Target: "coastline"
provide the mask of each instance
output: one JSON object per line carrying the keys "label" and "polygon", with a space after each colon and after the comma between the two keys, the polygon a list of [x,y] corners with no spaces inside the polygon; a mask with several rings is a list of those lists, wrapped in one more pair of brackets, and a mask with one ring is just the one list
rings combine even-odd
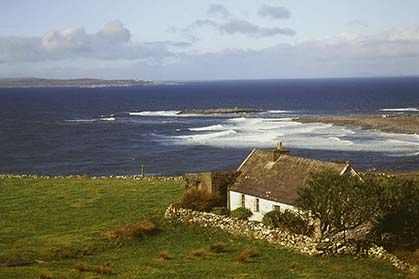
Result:
{"label": "coastline", "polygon": [[383,132],[407,134],[419,134],[419,115],[402,115],[398,116],[390,115],[350,115],[346,116],[304,116],[294,120],[294,121],[305,123],[321,123],[332,124],[342,126],[347,126],[353,128],[358,128],[372,130],[377,130]]}

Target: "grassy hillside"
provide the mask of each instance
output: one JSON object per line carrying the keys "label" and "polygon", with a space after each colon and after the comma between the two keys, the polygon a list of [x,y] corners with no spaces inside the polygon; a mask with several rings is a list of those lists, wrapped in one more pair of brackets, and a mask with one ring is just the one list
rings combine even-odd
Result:
{"label": "grassy hillside", "polygon": [[[180,196],[182,189],[182,182],[143,182],[112,179],[95,180],[83,179],[0,179],[0,263],[18,259],[37,260],[35,264],[17,267],[0,267],[0,278],[51,278],[404,278],[409,275],[395,269],[390,264],[365,258],[357,259],[351,258],[311,257],[253,240],[235,237],[224,233],[180,225],[171,225],[161,220],[165,209],[169,203]],[[141,239],[126,241],[110,241],[104,238],[103,232],[121,224],[134,222],[144,218],[149,218],[159,223],[162,229],[159,234]],[[209,253],[205,259],[188,259],[187,255],[193,250],[202,248],[209,250],[209,245],[216,242],[224,242],[227,248],[226,252],[218,254]],[[241,264],[236,262],[237,255],[249,244],[259,252],[249,263]],[[107,263],[112,265],[112,275],[106,275],[95,271],[95,267]],[[173,258],[169,260],[159,260],[158,257],[161,250],[167,250]],[[82,262],[89,271],[80,272],[73,267]]]}

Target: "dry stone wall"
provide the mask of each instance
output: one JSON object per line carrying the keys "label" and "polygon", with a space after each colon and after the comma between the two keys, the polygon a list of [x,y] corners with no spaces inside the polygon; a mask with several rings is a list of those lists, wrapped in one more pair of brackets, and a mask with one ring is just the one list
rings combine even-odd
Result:
{"label": "dry stone wall", "polygon": [[[356,253],[356,248],[352,245],[337,242],[330,243],[331,239],[325,239],[333,249],[326,251],[323,248],[325,243],[319,241],[304,235],[293,234],[276,228],[272,229],[259,222],[235,219],[230,217],[218,215],[211,213],[201,212],[170,206],[166,209],[165,218],[173,221],[188,224],[192,224],[207,228],[213,228],[222,230],[232,234],[249,237],[265,241],[274,244],[284,246],[305,254],[312,255],[335,254],[352,254]],[[388,261],[394,266],[400,269],[414,271],[418,268],[409,265],[388,252],[382,247],[373,244],[365,253],[369,257]]]}
{"label": "dry stone wall", "polygon": [[15,179],[25,179],[29,178],[34,179],[90,179],[94,180],[101,179],[114,179],[131,180],[154,181],[177,181],[184,180],[184,176],[148,176],[126,175],[122,176],[120,175],[114,176],[116,175],[104,176],[93,176],[77,175],[55,176],[34,175],[28,174],[23,174],[19,175],[13,174],[0,174],[0,179],[10,178]]}

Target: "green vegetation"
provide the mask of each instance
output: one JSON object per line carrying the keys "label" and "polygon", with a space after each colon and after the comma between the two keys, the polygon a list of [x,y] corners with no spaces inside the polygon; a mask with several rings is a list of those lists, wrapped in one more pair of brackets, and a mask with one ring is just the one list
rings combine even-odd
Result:
{"label": "green vegetation", "polygon": [[335,233],[348,230],[369,222],[373,224],[375,230],[367,237],[372,241],[386,247],[393,246],[401,246],[417,248],[419,240],[419,183],[406,179],[372,176],[365,175],[361,180],[358,176],[342,175],[332,171],[325,171],[313,175],[311,179],[304,188],[300,189],[297,205],[301,208],[311,211],[320,221],[323,234]]}
{"label": "green vegetation", "polygon": [[276,228],[280,228],[296,234],[311,235],[313,231],[313,227],[308,224],[303,218],[292,211],[287,209],[283,213],[279,210],[274,210],[269,212],[265,214],[262,220],[263,224],[264,224],[270,227]]}
{"label": "green vegetation", "polygon": [[247,220],[254,214],[250,210],[244,207],[240,207],[233,210],[230,213],[230,215],[231,217],[242,220]]}
{"label": "green vegetation", "polygon": [[[311,257],[255,240],[233,236],[222,232],[178,224],[169,224],[162,219],[166,207],[173,201],[180,198],[182,191],[182,183],[170,181],[136,181],[113,179],[92,180],[84,178],[80,179],[0,179],[0,264],[20,259],[36,261],[33,265],[14,267],[0,267],[0,278],[180,278],[404,278],[408,275],[392,267],[389,263],[363,258],[337,257]],[[107,238],[106,233],[130,224],[137,224],[141,229],[140,238]],[[143,231],[155,231],[149,223],[141,223],[146,219],[159,226],[159,232],[148,234]]]}

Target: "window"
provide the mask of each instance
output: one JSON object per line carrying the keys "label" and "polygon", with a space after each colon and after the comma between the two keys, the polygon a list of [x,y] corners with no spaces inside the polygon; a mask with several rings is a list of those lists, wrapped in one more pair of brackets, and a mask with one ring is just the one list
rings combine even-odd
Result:
{"label": "window", "polygon": [[243,193],[241,196],[241,207],[245,207],[245,196]]}
{"label": "window", "polygon": [[278,205],[273,205],[273,210],[276,211],[280,211],[280,206]]}
{"label": "window", "polygon": [[259,200],[257,197],[255,200],[255,212],[259,212]]}

